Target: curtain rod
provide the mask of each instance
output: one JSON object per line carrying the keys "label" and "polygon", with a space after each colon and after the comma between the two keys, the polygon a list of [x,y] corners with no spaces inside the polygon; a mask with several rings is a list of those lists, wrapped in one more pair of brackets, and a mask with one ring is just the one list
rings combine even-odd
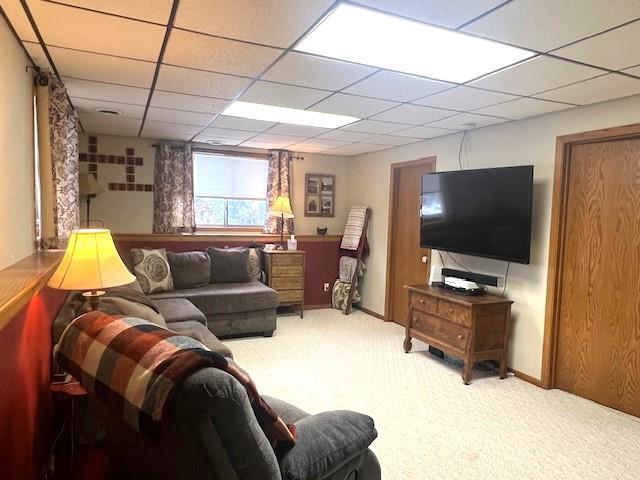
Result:
{"label": "curtain rod", "polygon": [[[194,146],[194,151],[198,151],[217,154],[221,155],[236,156],[242,156],[254,158],[268,158],[268,154],[266,153],[245,152],[236,150],[231,150],[215,149],[197,146]],[[303,156],[292,154],[292,160],[305,160]],[[179,144],[175,143],[171,146],[181,146],[186,144]],[[160,145],[155,143],[150,146],[154,147],[158,147]]]}

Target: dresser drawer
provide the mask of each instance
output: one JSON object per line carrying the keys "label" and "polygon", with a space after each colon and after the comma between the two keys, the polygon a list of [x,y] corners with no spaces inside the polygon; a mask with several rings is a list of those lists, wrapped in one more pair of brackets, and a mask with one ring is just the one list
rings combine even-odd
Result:
{"label": "dresser drawer", "polygon": [[428,296],[419,294],[420,293],[410,292],[410,304],[412,309],[416,309],[428,313],[437,313],[437,299],[433,297]]}
{"label": "dresser drawer", "polygon": [[300,266],[304,265],[304,255],[300,254],[271,254],[272,261],[271,259],[273,265],[295,265]]}
{"label": "dresser drawer", "polygon": [[471,327],[470,309],[464,307],[455,303],[440,299],[438,300],[437,313],[440,316],[451,321],[467,327]]}
{"label": "dresser drawer", "polygon": [[302,290],[303,286],[303,279],[300,277],[272,277],[270,280],[270,287],[276,290]]}
{"label": "dresser drawer", "polygon": [[411,327],[421,333],[428,336],[457,351],[464,352],[470,335],[469,330],[459,325],[435,316],[418,311],[414,311],[412,315]]}
{"label": "dresser drawer", "polygon": [[272,277],[303,277],[303,266],[289,265],[273,265],[271,271]]}
{"label": "dresser drawer", "polygon": [[301,302],[303,299],[303,290],[283,290],[278,292],[279,300],[281,304],[295,302]]}

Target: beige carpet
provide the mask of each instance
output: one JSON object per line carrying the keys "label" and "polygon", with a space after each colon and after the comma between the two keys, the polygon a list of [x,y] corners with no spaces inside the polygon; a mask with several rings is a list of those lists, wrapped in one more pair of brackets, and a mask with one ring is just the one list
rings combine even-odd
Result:
{"label": "beige carpet", "polygon": [[417,479],[581,479],[616,480],[640,478],[640,420],[562,391],[545,391],[513,377],[503,380],[490,376],[477,379],[469,387],[462,384],[459,370],[428,355],[425,344],[414,341],[414,352],[405,355],[402,348],[403,329],[397,325],[383,322],[358,311],[347,317],[334,310],[306,311],[304,320],[294,315],[280,316],[275,337],[234,340],[228,342],[240,364],[250,372],[262,393],[282,398],[312,413],[334,409],[349,409],[369,414],[374,418],[379,435],[372,447],[381,462],[384,480]]}

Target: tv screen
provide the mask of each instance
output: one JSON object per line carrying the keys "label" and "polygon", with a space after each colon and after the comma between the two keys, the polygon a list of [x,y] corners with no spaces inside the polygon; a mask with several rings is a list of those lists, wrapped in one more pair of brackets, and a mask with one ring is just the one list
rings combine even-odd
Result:
{"label": "tv screen", "polygon": [[421,220],[421,247],[429,248],[528,264],[530,260],[530,251],[533,166],[512,167],[470,170],[427,174],[422,177]]}

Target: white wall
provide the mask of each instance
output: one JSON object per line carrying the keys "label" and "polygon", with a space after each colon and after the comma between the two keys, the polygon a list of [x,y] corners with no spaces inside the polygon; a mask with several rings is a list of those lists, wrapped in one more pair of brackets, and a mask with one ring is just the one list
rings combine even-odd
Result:
{"label": "white wall", "polygon": [[[523,120],[470,131],[467,135],[463,152],[463,168],[477,168],[534,164],[534,194],[531,265],[511,264],[506,295],[513,300],[513,328],[509,366],[536,378],[540,378],[543,340],[552,184],[556,137],[561,135],[640,122],[640,95],[585,107],[581,107]],[[387,229],[389,202],[390,164],[432,156],[437,156],[436,169],[442,171],[458,169],[458,154],[462,133],[353,157],[349,164],[350,202],[368,204],[373,210],[370,234],[371,252],[363,285],[363,306],[383,315],[386,283]],[[462,255],[453,255],[473,271],[504,275],[507,262]],[[432,265],[440,266],[438,255],[433,252]],[[445,257],[446,265],[455,268],[455,264]]]}
{"label": "white wall", "polygon": [[[294,160],[293,167],[293,193],[292,200],[295,217],[295,234],[316,234],[316,227],[327,227],[330,235],[342,234],[349,206],[348,169],[349,158],[316,154],[300,154],[304,159]],[[106,190],[91,201],[91,218],[100,220],[115,233],[151,233],[153,216],[153,192],[108,191],[108,184],[126,182],[125,166],[116,164],[98,163],[98,182]],[[135,157],[143,157],[144,166],[135,166],[135,183],[153,184],[155,149],[152,145],[156,140],[104,135],[96,135],[98,142],[98,154],[121,156],[125,154],[126,148],[135,148]],[[332,174],[336,176],[335,217],[304,217],[304,182],[306,173]],[[80,134],[80,153],[88,153],[88,138],[90,134]],[[86,219],[86,197],[81,197],[81,221]],[[80,162],[80,173],[86,173],[88,166],[87,162]]]}
{"label": "white wall", "polygon": [[34,248],[34,224],[35,220],[34,179],[33,101],[32,75],[26,71],[28,60],[3,19],[0,16],[0,224],[2,228],[0,235],[0,270],[31,254]]}

